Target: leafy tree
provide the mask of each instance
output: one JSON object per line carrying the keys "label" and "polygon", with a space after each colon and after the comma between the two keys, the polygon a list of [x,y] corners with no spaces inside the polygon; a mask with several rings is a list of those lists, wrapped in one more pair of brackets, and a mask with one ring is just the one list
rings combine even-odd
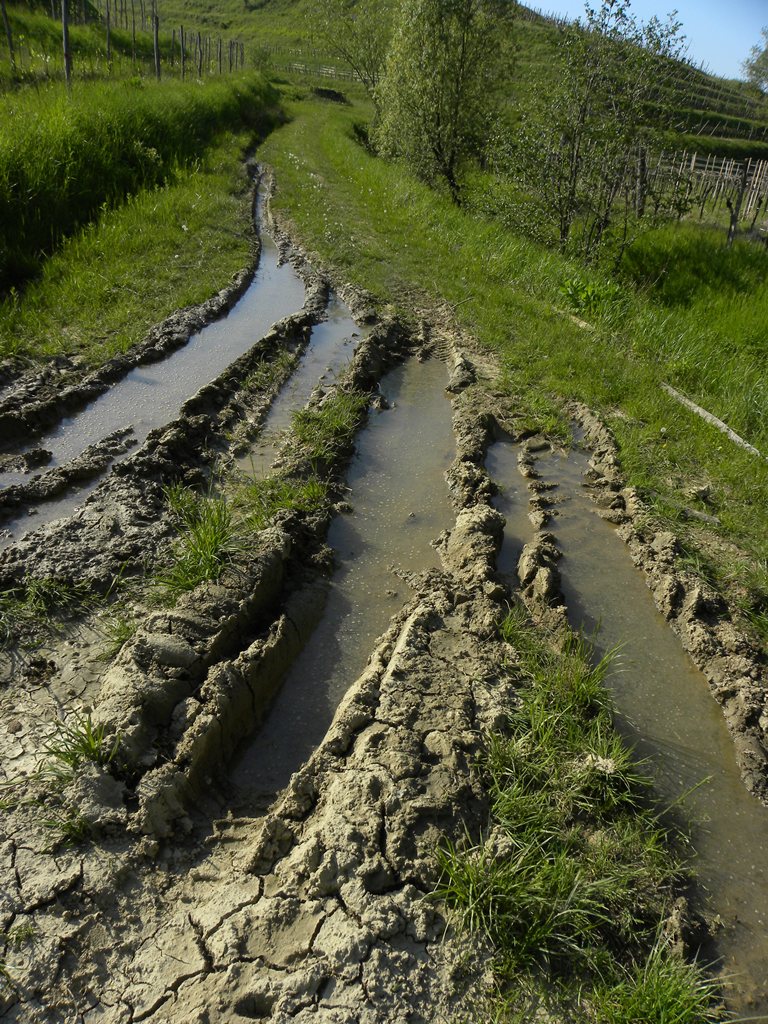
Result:
{"label": "leafy tree", "polygon": [[761,31],[763,38],[763,45],[755,45],[750,52],[750,56],[742,65],[743,69],[748,81],[755,85],[763,91],[768,93],[768,27],[764,27]]}
{"label": "leafy tree", "polygon": [[316,0],[309,8],[312,31],[328,50],[349,66],[373,98],[380,80],[391,36],[391,17],[393,0]]}
{"label": "leafy tree", "polygon": [[460,174],[465,161],[481,152],[501,96],[500,86],[506,77],[504,70],[509,23],[515,4],[501,0],[401,0],[396,15],[392,45],[389,51],[382,79],[377,92],[381,116],[374,130],[374,142],[383,155],[405,159],[419,176],[430,183],[443,180],[456,204],[461,198]]}
{"label": "leafy tree", "polygon": [[553,78],[555,84],[534,119],[528,120],[521,133],[517,150],[518,173],[539,198],[545,216],[556,221],[561,248],[574,248],[587,258],[594,255],[613,229],[617,227],[619,255],[627,243],[630,220],[643,213],[647,196],[647,155],[660,147],[665,121],[662,98],[666,82],[680,73],[678,61],[684,51],[679,24],[670,16],[664,24],[655,17],[645,24],[638,23],[625,0],[603,0],[599,8],[586,7],[586,22],[577,21],[561,36],[559,73]]}

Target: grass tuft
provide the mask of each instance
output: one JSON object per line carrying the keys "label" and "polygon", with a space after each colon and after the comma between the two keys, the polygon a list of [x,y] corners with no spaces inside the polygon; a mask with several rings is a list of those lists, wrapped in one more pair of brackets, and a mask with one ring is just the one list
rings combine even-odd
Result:
{"label": "grass tuft", "polygon": [[327,485],[315,477],[300,481],[276,477],[268,477],[263,479],[254,478],[246,479],[236,487],[233,499],[234,506],[248,531],[254,532],[264,529],[279,510],[294,510],[304,512],[311,512],[321,507],[327,496]]}
{"label": "grass tuft", "polygon": [[568,1007],[569,1019],[614,1024],[683,1024],[714,1019],[714,987],[697,967],[676,960],[658,938],[660,922],[668,912],[682,873],[680,836],[662,825],[649,800],[649,784],[612,726],[612,702],[603,684],[607,658],[592,666],[590,648],[582,638],[570,636],[560,651],[544,646],[520,609],[513,609],[501,625],[501,636],[511,647],[510,666],[521,678],[520,701],[504,732],[489,736],[483,769],[488,779],[491,807],[490,831],[478,842],[449,843],[437,854],[443,875],[435,894],[453,908],[463,928],[491,942],[499,987],[498,1020],[514,1020],[532,991],[546,991]]}
{"label": "grass tuft", "polygon": [[350,445],[352,437],[368,404],[369,395],[336,389],[319,407],[299,410],[293,414],[293,430],[311,463],[332,461],[343,455]]}
{"label": "grass tuft", "polygon": [[216,580],[231,561],[240,544],[236,536],[232,511],[226,500],[213,494],[201,495],[181,485],[173,485],[166,490],[169,507],[179,529],[179,536],[173,547],[169,564],[155,574],[151,582],[167,598],[174,599],[182,593],[192,590],[202,582]]}

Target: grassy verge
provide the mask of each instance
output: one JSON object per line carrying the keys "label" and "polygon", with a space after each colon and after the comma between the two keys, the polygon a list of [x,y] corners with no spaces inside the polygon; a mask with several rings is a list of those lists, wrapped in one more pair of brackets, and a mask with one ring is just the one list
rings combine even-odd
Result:
{"label": "grassy verge", "polygon": [[[726,421],[757,447],[768,451],[768,421],[760,359],[745,358],[743,348],[729,343],[727,313],[709,331],[702,322],[702,306],[683,313],[670,334],[670,310],[625,283],[588,332],[571,322],[562,287],[585,271],[581,266],[521,236],[497,221],[454,207],[448,199],[422,186],[404,168],[379,161],[358,144],[353,127],[370,113],[363,104],[346,107],[311,100],[294,105],[294,121],[270,137],[261,153],[276,169],[279,188],[276,204],[294,221],[303,240],[342,277],[407,310],[440,302],[451,304],[460,323],[499,357],[502,384],[528,424],[552,431],[568,429],[559,412],[565,399],[579,399],[600,411],[613,426],[620,445],[624,472],[657,510],[716,569],[723,586],[752,605],[758,619],[768,587],[768,464],[741,450],[675,402],[660,387],[665,380]],[[695,529],[683,518],[686,506],[720,518],[720,528]],[[706,506],[688,493],[694,482],[710,486]],[[759,586],[756,604],[746,593]],[[732,309],[740,304],[731,294]]]}
{"label": "grassy verge", "polygon": [[205,301],[247,264],[253,245],[249,188],[242,162],[244,149],[252,142],[252,133],[226,134],[196,165],[179,172],[171,185],[141,192],[67,241],[45,264],[41,278],[30,286],[21,297],[0,303],[0,355],[15,354],[37,360],[61,353],[78,354],[93,366],[139,342],[151,325],[180,307]]}
{"label": "grassy verge", "polygon": [[0,292],[22,284],[39,271],[44,257],[54,251],[61,239],[109,208],[144,189],[172,182],[180,168],[192,165],[209,145],[227,129],[261,131],[272,125],[276,117],[276,94],[260,75],[252,75],[215,81],[158,83],[138,80],[119,83],[80,83],[69,99],[62,85],[51,85],[41,92],[23,91],[3,97],[0,112]]}
{"label": "grassy verge", "polygon": [[510,644],[511,670],[522,676],[521,703],[511,717],[507,734],[490,736],[486,765],[491,804],[490,832],[482,843],[446,847],[441,854],[443,876],[437,895],[447,901],[466,930],[482,935],[493,947],[497,991],[490,1019],[509,1021],[526,1019],[541,1000],[573,1022],[671,1022],[697,1024],[716,1019],[714,990],[701,970],[673,953],[661,930],[681,878],[680,862],[672,852],[675,841],[648,803],[648,785],[638,773],[629,752],[612,728],[612,704],[603,684],[604,663],[591,667],[587,648],[574,637],[559,654],[546,647],[517,609],[501,624],[502,637]]}

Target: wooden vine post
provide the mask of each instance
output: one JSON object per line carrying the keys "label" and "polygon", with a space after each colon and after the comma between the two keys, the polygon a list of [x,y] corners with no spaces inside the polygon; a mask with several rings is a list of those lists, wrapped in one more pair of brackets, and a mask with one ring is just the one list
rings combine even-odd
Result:
{"label": "wooden vine post", "polygon": [[15,77],[16,73],[16,64],[12,33],[6,8],[6,4],[5,0],[0,0],[0,8],[8,46],[11,71],[12,76]]}
{"label": "wooden vine post", "polygon": [[727,239],[727,248],[732,247],[734,239],[736,235],[741,208],[747,183],[748,162],[744,162],[741,167],[741,172],[740,181],[735,203],[729,198],[725,201],[730,214],[730,220]]}
{"label": "wooden vine post", "polygon": [[180,35],[179,39],[180,43],[180,55],[181,77],[184,81],[186,70],[185,47],[185,37],[183,24],[180,27]]}
{"label": "wooden vine post", "polygon": [[68,92],[71,93],[71,80],[72,74],[71,55],[69,35],[69,17],[68,0],[62,0],[61,6],[62,36],[64,64],[65,79]]}

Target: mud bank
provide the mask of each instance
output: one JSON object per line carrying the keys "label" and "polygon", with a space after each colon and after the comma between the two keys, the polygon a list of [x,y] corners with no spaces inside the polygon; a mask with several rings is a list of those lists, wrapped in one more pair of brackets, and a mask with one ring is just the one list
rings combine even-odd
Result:
{"label": "mud bank", "polygon": [[[453,936],[439,909],[425,901],[440,871],[433,852],[443,836],[480,831],[488,814],[482,784],[473,767],[485,731],[502,723],[514,690],[494,639],[503,591],[492,579],[502,520],[473,495],[439,545],[446,569],[408,580],[418,596],[397,615],[359,680],[352,684],[323,743],[263,820],[221,819],[204,843],[190,806],[244,727],[258,720],[256,688],[270,685],[301,644],[301,631],[315,613],[307,584],[273,606],[296,535],[289,521],[264,532],[248,577],[243,563],[230,576],[196,591],[173,611],[151,617],[109,670],[92,702],[95,717],[118,731],[124,772],[89,771],[67,798],[99,836],[98,845],[78,855],[61,849],[54,860],[42,852],[44,835],[21,807],[14,813],[4,853],[8,884],[4,928],[34,928],[34,954],[21,945],[5,1010],[8,1020],[179,1020],[311,1019],[427,1022],[454,1012],[482,979],[482,960]],[[344,386],[372,387],[385,368],[402,355],[389,330],[376,332],[359,347]],[[462,434],[454,474],[478,437],[470,428]],[[272,625],[238,654],[245,637],[272,613]],[[191,834],[167,846],[156,842],[174,826]],[[300,450],[283,459],[297,472],[305,463]],[[131,840],[125,829],[150,834]]]}

